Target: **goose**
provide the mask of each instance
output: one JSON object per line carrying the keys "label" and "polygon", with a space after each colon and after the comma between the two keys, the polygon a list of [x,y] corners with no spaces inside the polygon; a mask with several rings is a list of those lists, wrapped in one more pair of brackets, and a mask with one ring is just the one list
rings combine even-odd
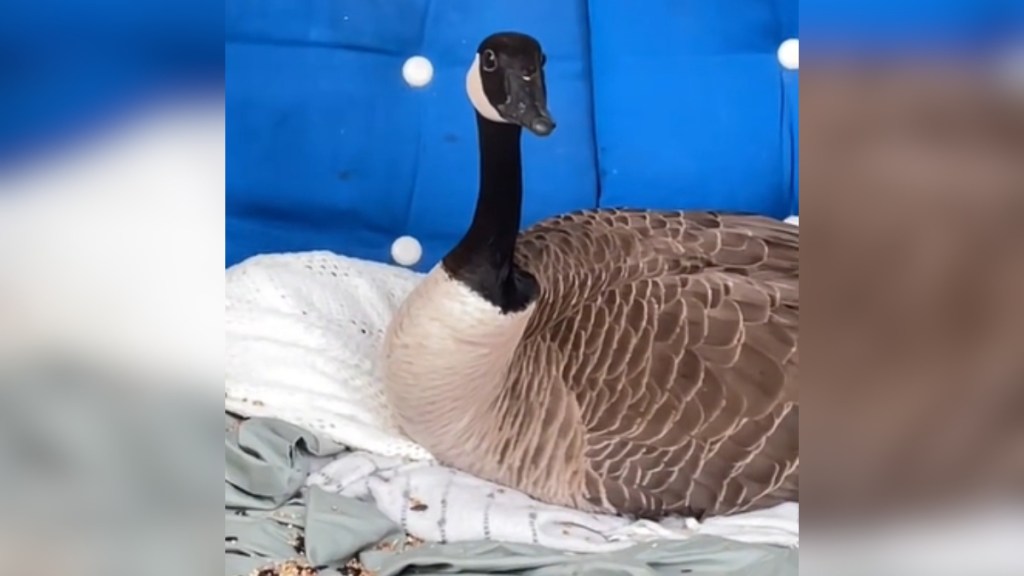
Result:
{"label": "goose", "polygon": [[522,129],[543,138],[556,128],[546,103],[545,56],[537,39],[507,31],[489,36],[480,43],[466,78],[466,92],[475,111],[479,142],[479,194],[469,230],[399,305],[385,332],[380,361],[384,393],[402,432],[431,452],[440,463],[549,503],[582,511],[652,519],[672,515],[703,517],[750,511],[798,500],[798,227],[768,217],[702,212],[591,208],[549,218],[520,233],[523,186],[520,144]]}

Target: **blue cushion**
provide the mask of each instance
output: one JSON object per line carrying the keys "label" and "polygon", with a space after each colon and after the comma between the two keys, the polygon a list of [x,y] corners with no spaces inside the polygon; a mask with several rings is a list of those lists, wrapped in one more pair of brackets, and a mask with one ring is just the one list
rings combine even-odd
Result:
{"label": "blue cushion", "polygon": [[714,2],[648,0],[640,8],[632,3],[594,0],[590,11],[596,128],[601,169],[601,205],[610,206],[737,210],[786,217],[796,202],[793,154],[796,76],[790,73],[788,83],[776,56],[779,44],[795,34],[796,0],[718,0]]}
{"label": "blue cushion", "polygon": [[[380,2],[375,0],[265,0],[256,2],[228,1],[227,93],[227,203],[228,265],[259,252],[323,249],[388,262],[392,240],[406,233],[419,239],[425,251],[418,268],[427,268],[442,257],[468,226],[477,193],[477,149],[474,113],[465,94],[465,75],[481,39],[501,29],[523,30],[540,38],[549,54],[549,104],[561,127],[550,139],[524,138],[525,181],[524,226],[549,215],[594,204],[596,185],[594,144],[592,139],[585,1],[536,0],[491,4],[470,0]],[[400,72],[405,59],[418,54],[430,59],[436,71],[432,83],[419,90],[406,85]]]}
{"label": "blue cushion", "polygon": [[800,157],[799,134],[799,74],[794,70],[786,70],[782,72],[783,88],[783,140],[784,168],[788,177],[784,184],[784,189],[788,190],[790,198],[789,215],[799,215],[799,178],[800,172],[799,161]]}
{"label": "blue cushion", "polygon": [[[549,105],[559,127],[549,139],[524,135],[525,185],[523,226],[559,212],[602,205],[731,209],[786,216],[797,203],[797,75],[780,71],[775,52],[782,39],[797,36],[796,0],[707,2],[648,0],[639,5],[614,0],[523,0],[497,3],[474,0],[262,0],[258,2],[227,1],[227,261],[230,265],[256,253],[321,249],[389,262],[392,240],[406,234],[419,238],[425,253],[417,268],[423,271],[440,259],[468,226],[477,194],[477,148],[474,114],[464,92],[464,77],[479,41],[499,30],[520,30],[538,37],[548,54]],[[433,82],[421,89],[407,87],[401,76],[402,63],[412,55],[426,55],[435,67]]]}

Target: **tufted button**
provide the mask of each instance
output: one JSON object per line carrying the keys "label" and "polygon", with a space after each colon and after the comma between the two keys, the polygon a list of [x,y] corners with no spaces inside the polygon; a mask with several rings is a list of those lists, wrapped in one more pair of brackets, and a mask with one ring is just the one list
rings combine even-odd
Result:
{"label": "tufted button", "polygon": [[403,77],[410,86],[418,88],[427,85],[431,80],[434,72],[432,64],[426,57],[420,56],[412,56],[405,61],[402,68]]}
{"label": "tufted button", "polygon": [[791,38],[786,40],[781,43],[777,51],[777,57],[780,65],[789,70],[797,70],[799,67],[799,39]]}
{"label": "tufted button", "polygon": [[406,235],[398,238],[391,244],[391,255],[393,260],[398,264],[402,266],[412,266],[418,263],[422,256],[422,246],[416,238]]}

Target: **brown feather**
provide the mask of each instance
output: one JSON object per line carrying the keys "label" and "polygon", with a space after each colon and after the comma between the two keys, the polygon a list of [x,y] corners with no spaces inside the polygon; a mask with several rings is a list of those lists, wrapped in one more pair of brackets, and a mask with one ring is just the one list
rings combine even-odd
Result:
{"label": "brown feather", "polygon": [[[597,507],[649,517],[675,512],[719,514],[759,508],[797,498],[798,436],[797,333],[799,313],[799,229],[768,218],[697,213],[610,210],[572,213],[540,223],[520,236],[516,261],[539,280],[543,292],[519,348],[518,358],[533,357],[538,349],[557,349],[561,357],[571,358],[551,380],[569,391],[561,399],[577,407],[586,479],[582,497]],[[550,378],[525,361],[513,362],[513,380]],[[563,410],[547,406],[546,414]]]}
{"label": "brown feather", "polygon": [[542,291],[529,311],[505,316],[437,268],[406,300],[390,325],[384,348],[386,389],[401,428],[446,464],[549,502],[590,511],[656,517],[666,514],[724,514],[769,506],[798,497],[798,401],[799,229],[768,218],[697,213],[605,210],[572,213],[541,222],[521,235],[516,246],[516,263],[535,277]]}

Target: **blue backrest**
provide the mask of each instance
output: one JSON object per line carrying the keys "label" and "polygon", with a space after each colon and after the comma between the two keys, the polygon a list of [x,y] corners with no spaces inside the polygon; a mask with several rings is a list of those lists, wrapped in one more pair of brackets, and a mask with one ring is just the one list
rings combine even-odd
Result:
{"label": "blue backrest", "polygon": [[[468,226],[477,193],[477,145],[473,111],[465,95],[465,74],[480,40],[498,30],[519,30],[538,37],[548,55],[549,105],[560,126],[549,139],[524,136],[525,185],[524,226],[567,210],[604,205],[742,210],[784,216],[796,209],[796,76],[780,68],[774,52],[782,39],[796,36],[796,0],[647,0],[637,3],[614,0],[519,0],[515,2],[481,2],[477,0],[229,0],[227,4],[227,203],[228,265],[256,253],[321,249],[389,262],[391,242],[400,235],[413,235],[425,248],[418,270],[432,266]],[[401,76],[403,62],[416,54],[432,61],[436,74],[425,88],[411,88]]]}
{"label": "blue backrest", "polygon": [[795,174],[797,73],[781,67],[776,51],[784,40],[797,37],[796,0],[649,0],[637,3],[608,0],[592,0],[590,15],[596,129],[601,169],[602,205],[747,211],[783,217],[795,212],[797,193]]}
{"label": "blue backrest", "polygon": [[[258,252],[321,249],[387,262],[392,241],[403,234],[417,237],[425,249],[420,269],[437,261],[466,228],[473,210],[477,186],[477,152],[474,114],[465,94],[465,75],[481,39],[501,29],[523,30],[540,38],[549,54],[550,105],[563,127],[547,140],[524,138],[527,193],[523,218],[528,223],[555,213],[593,205],[596,183],[594,142],[592,138],[585,1],[528,0],[511,3],[490,3],[468,0],[432,2],[425,0],[266,0],[256,3],[231,0],[228,4],[227,101],[228,263]],[[436,70],[432,82],[424,88],[409,88],[400,74],[404,61],[415,54],[427,57]]]}

